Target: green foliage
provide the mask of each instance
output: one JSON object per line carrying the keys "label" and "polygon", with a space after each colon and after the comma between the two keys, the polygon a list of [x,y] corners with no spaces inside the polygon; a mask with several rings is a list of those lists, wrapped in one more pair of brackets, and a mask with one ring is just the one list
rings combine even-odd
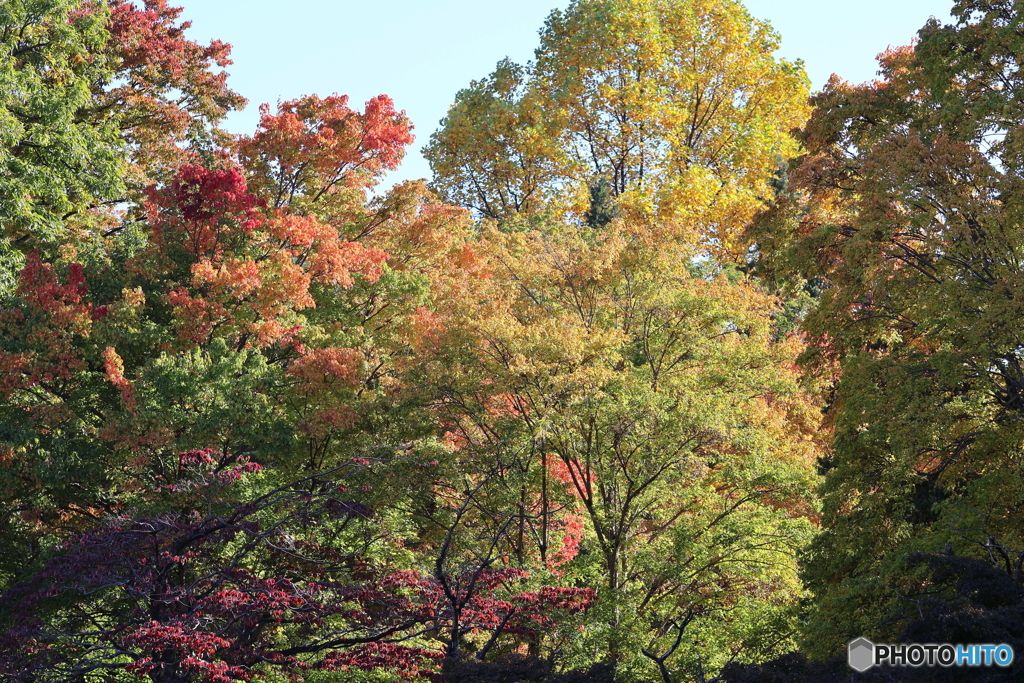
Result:
{"label": "green foliage", "polygon": [[611,204],[611,185],[607,178],[602,177],[590,187],[590,207],[584,217],[586,226],[593,229],[599,229],[610,223],[615,216],[615,209]]}
{"label": "green foliage", "polygon": [[[492,280],[478,285],[449,330],[451,347],[438,346],[418,381],[437,384],[462,471],[474,463],[516,462],[500,483],[515,496],[494,505],[532,510],[532,518],[511,552],[559,568],[586,585],[602,586],[586,632],[571,642],[571,665],[583,665],[595,648],[620,666],[623,677],[645,680],[656,671],[641,650],[668,650],[676,634],[672,627],[690,610],[709,615],[687,628],[686,643],[706,638],[715,655],[703,656],[703,665],[716,668],[735,656],[746,657],[791,643],[794,601],[800,596],[793,555],[813,535],[807,519],[814,455],[812,407],[795,382],[792,340],[772,341],[774,302],[733,269],[691,275],[686,250],[663,244],[645,249],[616,223],[600,231],[490,232],[479,246],[495,266]],[[671,661],[673,671],[695,670],[697,654],[688,647]],[[774,642],[757,623],[788,624]],[[566,534],[566,523],[583,524],[578,541]],[[715,616],[722,610],[751,615],[751,619]]]}
{"label": "green foliage", "polygon": [[806,553],[804,579],[816,596],[806,635],[810,653],[823,657],[838,651],[853,637],[893,638],[900,629],[905,596],[925,579],[907,570],[906,560],[914,551],[979,553],[976,543],[990,537],[1015,548],[1024,542],[1018,499],[1024,434],[1020,428],[1021,352],[1019,287],[1022,260],[1020,132],[1023,115],[1017,103],[1021,85],[1020,3],[960,1],[953,8],[958,23],[946,26],[930,20],[915,46],[890,50],[881,57],[883,81],[854,86],[834,78],[814,100],[818,108],[802,134],[809,154],[793,167],[790,192],[765,218],[758,236],[765,266],[783,265],[796,282],[817,280],[824,286],[802,326],[810,338],[804,361],[833,386],[827,417],[834,434],[824,494],[823,532]]}
{"label": "green foliage", "polygon": [[124,189],[125,149],[120,137],[116,117],[95,121],[91,115],[94,85],[112,78],[117,60],[104,53],[108,38],[106,23],[109,13],[103,5],[85,6],[76,0],[9,0],[0,7],[0,192],[1,240],[17,240],[30,233],[51,244],[62,230],[66,216],[92,204],[120,196]]}
{"label": "green foliage", "polygon": [[288,452],[293,436],[283,408],[266,390],[284,383],[282,368],[270,365],[262,354],[252,349],[235,350],[228,348],[224,340],[216,339],[208,347],[175,354],[163,353],[140,368],[135,386],[135,396],[140,408],[132,420],[133,427],[151,432],[173,426],[174,435],[168,434],[167,448],[174,452],[213,447],[223,452],[252,454],[262,462],[275,459]]}

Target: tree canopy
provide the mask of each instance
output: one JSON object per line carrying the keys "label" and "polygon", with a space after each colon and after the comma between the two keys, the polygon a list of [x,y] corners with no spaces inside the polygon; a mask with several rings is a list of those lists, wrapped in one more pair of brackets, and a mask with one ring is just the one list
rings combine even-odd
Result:
{"label": "tree canopy", "polygon": [[833,452],[825,462],[823,532],[807,551],[805,579],[816,595],[811,652],[825,655],[857,635],[892,637],[900,626],[901,600],[922,578],[906,568],[907,555],[915,551],[971,553],[984,543],[1020,548],[1019,489],[1021,346],[1017,289],[1020,275],[1020,113],[1017,107],[1020,14],[1013,2],[955,4],[957,23],[945,26],[934,20],[924,26],[915,45],[886,52],[881,58],[882,80],[855,86],[835,78],[814,98],[815,112],[802,135],[808,153],[793,167],[787,192],[759,229],[764,265],[816,280],[824,290],[803,325],[809,340],[804,361],[833,384],[827,416],[833,431]]}
{"label": "tree canopy", "polygon": [[484,217],[503,219],[527,210],[581,217],[587,210],[590,188],[607,181],[617,208],[630,220],[676,236],[689,243],[734,250],[737,233],[770,196],[769,182],[782,162],[798,149],[789,133],[804,122],[808,84],[801,65],[774,58],[779,39],[768,24],[753,19],[739,3],[728,0],[580,0],[548,17],[534,61],[524,67],[503,60],[492,74],[462,90],[425,152],[434,173],[434,186],[444,199],[476,209]]}
{"label": "tree canopy", "polygon": [[[411,120],[383,93],[360,105],[339,93],[262,104],[256,130],[232,136],[219,126],[244,101],[227,84],[230,46],[192,41],[181,10],[158,0],[11,0],[0,6],[0,610],[0,675],[14,683],[228,683],[250,680],[332,682],[682,683],[849,680],[845,643],[862,636],[882,642],[1023,642],[1024,522],[1020,516],[1024,362],[1021,337],[1021,7],[1009,0],[959,0],[952,25],[929,21],[912,45],[883,52],[879,80],[855,86],[836,77],[810,99],[802,65],[775,58],[778,35],[733,0],[577,0],[548,16],[532,63],[508,62],[461,91],[427,148],[435,178],[380,187],[414,140]],[[882,669],[863,674],[863,681],[1019,680],[1024,660],[1004,669]]]}

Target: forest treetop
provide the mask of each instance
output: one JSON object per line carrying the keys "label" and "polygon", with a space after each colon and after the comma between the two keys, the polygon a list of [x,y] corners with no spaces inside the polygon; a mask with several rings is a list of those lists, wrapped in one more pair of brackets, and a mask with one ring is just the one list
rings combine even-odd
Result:
{"label": "forest treetop", "polygon": [[770,182],[784,161],[798,152],[790,131],[802,125],[809,111],[806,104],[809,84],[801,65],[774,57],[779,39],[767,23],[753,19],[739,3],[728,0],[580,0],[548,17],[534,61],[523,67],[504,59],[492,74],[462,90],[424,152],[434,174],[433,184],[443,199],[472,208],[483,217],[504,219],[520,212],[586,218],[594,197],[604,192],[627,222],[643,225],[643,231],[726,254],[741,250],[737,233],[772,196]]}

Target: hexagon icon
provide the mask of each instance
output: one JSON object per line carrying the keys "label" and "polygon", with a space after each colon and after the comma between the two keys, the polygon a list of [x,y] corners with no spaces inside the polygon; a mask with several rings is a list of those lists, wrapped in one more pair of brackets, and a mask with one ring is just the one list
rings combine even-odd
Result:
{"label": "hexagon icon", "polygon": [[874,643],[862,637],[849,643],[848,648],[848,662],[850,667],[859,672],[863,672],[871,668],[874,664]]}

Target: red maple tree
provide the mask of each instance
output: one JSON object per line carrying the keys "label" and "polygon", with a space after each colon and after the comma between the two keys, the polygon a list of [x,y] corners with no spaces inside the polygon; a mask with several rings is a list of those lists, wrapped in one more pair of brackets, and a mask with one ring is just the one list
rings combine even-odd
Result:
{"label": "red maple tree", "polygon": [[30,681],[42,671],[73,677],[102,670],[121,670],[149,677],[154,683],[223,682],[247,680],[270,667],[288,671],[384,668],[405,678],[438,679],[441,659],[458,651],[450,642],[476,632],[491,633],[481,658],[500,635],[526,639],[554,626],[558,617],[588,608],[594,593],[586,589],[547,587],[532,591],[514,590],[525,571],[478,566],[452,575],[375,567],[344,541],[382,532],[371,508],[344,495],[366,461],[358,458],[334,470],[285,483],[251,499],[245,495],[247,479],[263,470],[259,464],[206,449],[181,453],[178,475],[173,481],[155,481],[151,494],[165,511],[149,516],[111,518],[104,527],[73,537],[35,576],[9,590],[0,603],[3,613],[20,616],[10,620],[0,637],[0,672],[14,681]]}

